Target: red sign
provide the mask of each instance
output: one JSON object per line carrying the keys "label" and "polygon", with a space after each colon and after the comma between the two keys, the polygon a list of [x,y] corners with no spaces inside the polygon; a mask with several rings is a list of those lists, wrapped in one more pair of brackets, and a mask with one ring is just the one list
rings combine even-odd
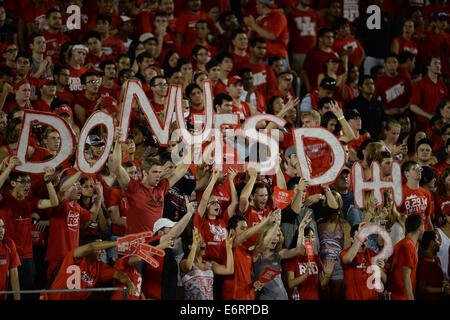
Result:
{"label": "red sign", "polygon": [[140,233],[128,235],[117,239],[116,249],[118,254],[127,255],[136,255],[140,257],[155,268],[159,268],[159,262],[154,259],[150,254],[153,254],[161,256],[165,256],[165,251],[157,248],[145,243],[147,238],[151,238],[154,232],[148,231]]}
{"label": "red sign", "polygon": [[288,191],[275,186],[274,189],[273,200],[277,208],[282,209],[286,208],[289,205],[294,194],[293,190]]}
{"label": "red sign", "polygon": [[314,247],[313,242],[307,242],[303,244],[305,247],[308,260],[308,262],[314,262]]}
{"label": "red sign", "polygon": [[277,275],[281,273],[281,271],[276,270],[269,268],[271,267],[266,267],[262,274],[260,275],[259,280],[262,284],[269,282],[274,279]]}

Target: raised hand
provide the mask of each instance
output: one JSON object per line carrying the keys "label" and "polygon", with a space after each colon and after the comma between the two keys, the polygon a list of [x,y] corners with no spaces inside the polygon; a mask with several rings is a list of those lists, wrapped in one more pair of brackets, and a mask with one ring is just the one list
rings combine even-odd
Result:
{"label": "raised hand", "polygon": [[21,165],[22,165],[22,163],[18,156],[14,156],[10,158],[8,166],[10,169],[14,169],[16,166]]}
{"label": "raised hand", "polygon": [[44,170],[45,173],[43,179],[44,177],[44,181],[52,180],[53,176],[55,173],[55,168],[47,167],[45,167]]}
{"label": "raised hand", "polygon": [[234,178],[237,176],[238,172],[232,168],[229,168],[228,171],[228,176],[230,180],[230,181],[234,181]]}
{"label": "raised hand", "polygon": [[185,202],[187,214],[191,214],[194,213],[195,207],[195,203],[194,201],[190,201],[188,196],[185,195],[184,198],[185,198]]}
{"label": "raised hand", "polygon": [[303,218],[299,226],[299,233],[301,229],[302,231],[304,231],[305,227],[312,221],[312,212],[313,211],[309,210],[308,211]]}

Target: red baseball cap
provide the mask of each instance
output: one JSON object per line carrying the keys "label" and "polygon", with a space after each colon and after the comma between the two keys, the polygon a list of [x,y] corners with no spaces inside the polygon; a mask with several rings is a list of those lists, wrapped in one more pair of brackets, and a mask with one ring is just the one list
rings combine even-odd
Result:
{"label": "red baseball cap", "polygon": [[117,100],[113,97],[109,96],[107,96],[103,98],[100,104],[100,106],[104,108],[110,113],[119,112],[118,104]]}
{"label": "red baseball cap", "polygon": [[65,104],[63,105],[62,105],[56,110],[56,114],[59,115],[63,114],[64,113],[68,114],[71,118],[73,115],[72,109],[67,105]]}
{"label": "red baseball cap", "polygon": [[56,81],[54,79],[48,78],[43,78],[45,79],[41,79],[39,87],[41,88],[43,85],[47,85],[51,84],[53,85],[57,85]]}
{"label": "red baseball cap", "polygon": [[268,7],[274,9],[278,8],[277,7],[277,5],[276,5],[274,0],[256,0],[258,1],[263,4],[264,4]]}
{"label": "red baseball cap", "polygon": [[243,82],[242,78],[240,76],[236,75],[228,79],[228,83],[229,85],[233,84],[233,85],[237,83],[238,82]]}
{"label": "red baseball cap", "polygon": [[19,89],[22,85],[26,84],[30,84],[31,85],[29,81],[27,79],[23,79],[25,80],[22,80],[14,85],[14,90],[18,90],[18,87]]}

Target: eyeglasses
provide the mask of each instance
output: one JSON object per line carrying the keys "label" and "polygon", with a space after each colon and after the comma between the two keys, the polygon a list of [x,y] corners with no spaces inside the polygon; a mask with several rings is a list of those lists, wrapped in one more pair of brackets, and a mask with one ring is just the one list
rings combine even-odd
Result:
{"label": "eyeglasses", "polygon": [[6,53],[14,53],[18,51],[18,48],[13,48],[5,50]]}
{"label": "eyeglasses", "polygon": [[423,170],[423,168],[419,166],[416,166],[411,169],[417,172],[422,172]]}
{"label": "eyeglasses", "polygon": [[16,180],[16,182],[21,184],[24,185],[31,185],[31,179],[27,179],[25,180]]}
{"label": "eyeglasses", "polygon": [[86,82],[89,84],[100,84],[101,80],[99,79],[95,79],[97,80],[90,80]]}
{"label": "eyeglasses", "polygon": [[153,87],[162,87],[166,88],[170,86],[166,83],[160,83],[158,84],[154,84]]}
{"label": "eyeglasses", "polygon": [[220,202],[218,201],[212,201],[207,203],[209,204],[207,205],[214,205],[215,204],[220,205]]}

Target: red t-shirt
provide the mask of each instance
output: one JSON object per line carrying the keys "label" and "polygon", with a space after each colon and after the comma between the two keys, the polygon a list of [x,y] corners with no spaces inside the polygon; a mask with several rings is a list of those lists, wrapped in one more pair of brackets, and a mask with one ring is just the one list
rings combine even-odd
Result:
{"label": "red t-shirt", "polygon": [[48,242],[48,247],[45,260],[48,261],[62,261],[68,252],[78,247],[79,243],[80,225],[90,221],[91,212],[81,207],[75,200],[72,205],[65,199],[58,207],[53,209],[50,219]]}
{"label": "red t-shirt", "polygon": [[211,33],[214,33],[217,29],[215,24],[206,12],[201,11],[197,14],[191,13],[187,10],[183,10],[177,18],[175,32],[178,33],[183,34],[183,45],[193,42],[196,38],[195,25],[199,20],[205,20],[209,21],[211,28]]}
{"label": "red t-shirt", "polygon": [[[129,266],[128,261],[129,263],[130,256],[125,256],[127,257],[122,257],[118,259],[114,265],[115,269],[123,272],[129,277],[132,283],[136,286],[138,294],[137,296],[130,296],[127,291],[127,300],[139,300],[142,287],[142,277],[136,266]],[[111,297],[111,300],[123,300],[123,291],[114,291]],[[127,286],[123,284],[116,280],[114,285],[119,288],[127,288]]]}
{"label": "red t-shirt", "polygon": [[75,98],[74,105],[75,106],[77,104],[84,108],[86,116],[86,119],[92,114],[97,103],[97,95],[95,99],[93,100],[89,100],[84,94],[80,94]]}
{"label": "red t-shirt", "polygon": [[414,190],[409,188],[405,183],[402,188],[403,200],[402,204],[400,208],[400,212],[407,215],[416,214],[422,217],[424,223],[425,231],[429,231],[431,229],[426,218],[429,216],[433,215],[432,206],[433,199],[430,192],[426,189],[422,187]]}
{"label": "red t-shirt", "polygon": [[417,41],[413,39],[409,40],[406,39],[401,35],[394,38],[395,39],[398,41],[399,45],[399,54],[400,54],[405,51],[406,51],[410,52],[416,56],[417,56],[418,52],[418,46]]}
{"label": "red t-shirt", "polygon": [[378,253],[368,248],[363,252],[358,252],[353,260],[350,264],[343,264],[342,259],[351,248],[342,251],[340,255],[341,263],[344,273],[344,278],[346,290],[346,300],[378,300],[378,294],[376,290],[367,288],[367,280],[370,276],[366,269],[372,264],[372,258],[378,254]]}
{"label": "red t-shirt", "polygon": [[17,200],[10,194],[5,192],[1,192],[3,198],[0,202],[0,214],[3,218],[5,225],[6,232],[5,233],[15,244],[19,255],[21,259],[29,258],[33,258],[32,239],[32,213],[39,209],[38,208],[39,199],[30,196],[22,200]]}
{"label": "red t-shirt", "polygon": [[59,56],[60,48],[63,43],[67,41],[70,41],[70,39],[67,35],[62,32],[56,33],[56,34],[48,32],[47,30],[43,30],[43,35],[46,41],[46,51],[44,55],[46,56],[50,56],[52,58],[52,62],[55,66],[59,61]]}
{"label": "red t-shirt", "polygon": [[81,66],[79,70],[72,68],[72,66],[68,65],[70,73],[69,84],[69,91],[72,92],[82,91],[81,82],[80,78],[82,74],[88,71],[87,67]]}
{"label": "red t-shirt", "polygon": [[335,51],[327,52],[323,51],[316,47],[309,51],[305,59],[304,63],[303,68],[307,74],[310,83],[311,89],[315,89],[318,85],[318,75],[323,72],[323,63],[329,59],[340,59],[339,55]]}
{"label": "red t-shirt", "polygon": [[[311,274],[297,287],[299,292],[300,298],[302,300],[319,300],[318,290],[319,288],[319,275],[323,268],[323,264],[320,259],[318,255],[314,254],[314,262],[312,262],[312,268],[313,273]],[[284,266],[284,271],[290,271],[294,272],[294,277],[296,278],[302,276],[306,271],[308,264],[308,259],[306,255],[298,255],[285,261]],[[291,299],[293,290],[289,288],[288,295]]]}
{"label": "red t-shirt", "polygon": [[359,66],[361,61],[361,57],[362,57],[364,51],[362,46],[358,40],[352,37],[349,37],[345,39],[335,38],[333,44],[332,49],[340,55],[344,51],[349,48],[352,50],[349,56],[349,60],[347,60],[357,66]]}
{"label": "red t-shirt", "polygon": [[85,60],[85,64],[88,65],[88,64],[92,64],[94,69],[100,70],[99,66],[102,61],[105,61],[110,59],[111,57],[108,56],[103,53],[101,53],[103,54],[99,57],[89,52],[86,56]]}
{"label": "red t-shirt", "polygon": [[222,291],[222,300],[255,300],[255,294],[251,277],[251,273],[253,266],[252,257],[251,253],[247,249],[247,247],[243,245],[233,248],[234,266],[234,274],[232,275],[224,276]]}
{"label": "red t-shirt", "polygon": [[130,234],[148,231],[153,231],[153,224],[160,218],[162,218],[164,205],[164,197],[168,192],[170,187],[168,179],[161,179],[157,187],[153,188],[146,188],[139,182],[131,178],[126,191],[126,196],[129,202],[129,210],[127,214],[127,219],[126,234]]}
{"label": "red t-shirt", "polygon": [[63,89],[65,90],[61,92],[57,91],[56,93],[56,97],[65,101],[68,102],[69,106],[73,107],[73,103],[75,99],[75,97],[71,92],[66,89]]}
{"label": "red t-shirt", "polygon": [[[110,188],[107,196],[105,193],[105,204],[107,208],[114,206],[119,206],[120,217],[127,217],[127,212],[129,207],[127,198],[124,192],[119,188]],[[113,234],[120,235],[125,235],[125,228],[115,225],[117,224],[111,223],[111,230]]]}
{"label": "red t-shirt", "polygon": [[[7,237],[3,237],[5,238],[0,242],[0,291],[8,291],[8,274],[9,270],[17,267],[21,265],[20,259],[15,245],[14,241]],[[6,300],[7,295],[0,295],[0,300]]]}
{"label": "red t-shirt", "polygon": [[241,101],[241,103],[242,107],[239,107],[234,101],[232,104],[232,113],[238,115],[239,119],[244,121],[249,117],[251,116],[249,104],[243,101]]}
{"label": "red t-shirt", "polygon": [[267,51],[266,56],[268,58],[276,56],[280,56],[287,59],[287,44],[289,33],[286,16],[282,13],[277,10],[273,10],[267,15],[261,16],[256,19],[256,23],[261,27],[265,29],[270,32],[276,36],[276,40],[270,41],[266,40],[267,47]]}
{"label": "red t-shirt", "polygon": [[391,262],[391,270],[390,287],[392,294],[392,300],[407,300],[407,297],[402,276],[402,271],[403,267],[407,267],[411,268],[411,277],[412,289],[413,293],[415,292],[416,282],[416,277],[418,258],[417,249],[415,244],[410,238],[405,238],[398,242],[394,247],[394,252],[392,257],[390,258]]}
{"label": "red t-shirt", "polygon": [[275,89],[277,85],[276,77],[274,73],[272,68],[266,63],[254,64],[249,61],[244,61],[235,67],[237,72],[242,69],[248,68],[252,71],[253,77],[253,82],[254,86],[258,88],[260,92],[264,95],[270,95]]}
{"label": "red t-shirt", "polygon": [[206,211],[202,218],[201,218],[197,211],[194,218],[194,226],[198,229],[204,240],[206,244],[205,254],[203,258],[205,260],[212,260],[217,262],[221,264],[226,264],[226,255],[224,250],[226,246],[224,246],[227,235],[227,226],[229,218],[227,212],[222,212],[221,216],[216,219],[208,219]]}
{"label": "red t-shirt", "polygon": [[[80,289],[88,289],[96,287],[97,283],[110,281],[113,277],[116,271],[117,270],[102,262],[97,262],[90,264],[87,263],[86,257],[74,260],[74,253],[75,249],[72,249],[66,256],[55,279],[50,288],[50,290],[56,290],[75,289],[73,288],[68,288],[68,284],[74,283],[73,278],[75,278],[78,272],[80,276]],[[79,292],[48,293],[48,300],[85,300],[90,296],[92,292],[81,291]]]}
{"label": "red t-shirt", "polygon": [[241,56],[237,55],[233,52],[231,52],[231,54],[233,58],[233,68],[231,74],[238,74],[240,70],[236,69],[236,66],[245,61],[249,61],[248,60],[250,57],[249,51],[245,56]]}
{"label": "red t-shirt", "polygon": [[54,8],[59,9],[59,5],[53,0],[44,2],[44,8],[40,9],[36,7],[34,1],[29,3],[26,7],[21,10],[20,14],[24,21],[30,23],[34,25],[34,27],[41,31],[42,31],[48,28],[48,24],[46,18],[46,14],[49,9]]}
{"label": "red t-shirt", "polygon": [[112,59],[119,55],[120,54],[124,54],[126,53],[126,49],[124,44],[123,41],[118,38],[114,36],[110,35],[111,36],[101,42],[102,48],[102,52],[111,59]]}
{"label": "red t-shirt", "polygon": [[42,99],[38,99],[34,104],[34,109],[38,111],[48,112],[52,112],[52,110],[48,104],[43,100]]}
{"label": "red t-shirt", "polygon": [[[442,287],[442,284],[445,277],[441,264],[439,257],[435,256],[434,261],[426,257],[422,256],[419,260],[418,264],[417,281],[420,282],[425,282],[426,285],[432,287]],[[442,293],[432,294],[423,294],[417,293],[418,300],[442,300]]]}
{"label": "red t-shirt", "polygon": [[384,75],[376,81],[375,86],[375,90],[374,97],[380,96],[382,100],[384,109],[387,110],[395,108],[401,108],[407,105],[409,102],[413,87],[411,80],[406,77],[399,74],[395,77],[391,77],[387,75]]}
{"label": "red t-shirt", "polygon": [[322,18],[319,12],[313,9],[309,8],[305,11],[302,11],[295,7],[288,15],[287,17],[290,33],[290,38],[291,52],[298,54],[307,54],[311,50],[316,47],[317,41],[317,31],[324,23]]}
{"label": "red t-shirt", "polygon": [[[247,220],[248,229],[260,223],[267,218],[270,213],[273,209],[273,206],[271,202],[268,202],[265,207],[264,209],[260,210],[250,205],[244,213],[244,215]],[[250,247],[255,244],[258,238],[259,234],[259,233],[250,238],[245,242],[245,246]]]}

